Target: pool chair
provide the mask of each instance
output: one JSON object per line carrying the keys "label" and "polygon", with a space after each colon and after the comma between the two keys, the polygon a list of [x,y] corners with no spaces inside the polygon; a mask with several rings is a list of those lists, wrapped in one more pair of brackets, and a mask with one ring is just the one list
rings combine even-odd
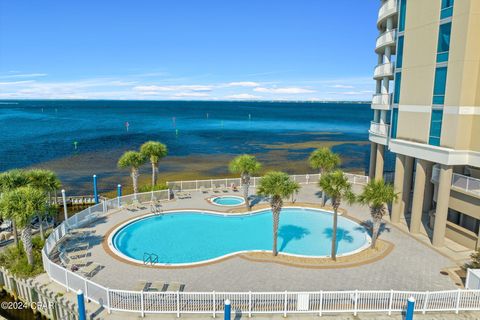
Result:
{"label": "pool chair", "polygon": [[139,280],[134,288],[134,291],[148,291],[152,284],[153,283],[143,280]]}
{"label": "pool chair", "polygon": [[222,192],[227,193],[229,192],[229,189],[223,184],[222,183],[221,188]]}
{"label": "pool chair", "polygon": [[205,194],[208,193],[208,190],[206,189],[202,186],[200,186],[199,191],[200,191]]}
{"label": "pool chair", "polygon": [[80,250],[75,250],[67,252],[65,252],[65,255],[70,259],[79,259],[84,258],[88,255],[89,251],[88,249],[78,249]]}
{"label": "pool chair", "polygon": [[215,184],[214,183],[214,187],[213,192],[215,193],[219,193],[221,190],[221,186],[219,186]]}
{"label": "pool chair", "polygon": [[94,276],[97,273],[103,268],[103,266],[94,262],[91,262],[91,263],[82,268],[81,268],[80,272],[89,278]]}
{"label": "pool chair", "polygon": [[180,292],[184,291],[185,285],[178,282],[171,282],[168,286],[167,291],[170,292]]}
{"label": "pool chair", "polygon": [[150,285],[149,291],[158,292],[163,292],[167,291],[168,285],[165,281],[161,280],[157,280],[159,281],[154,281],[151,286]]}
{"label": "pool chair", "polygon": [[71,270],[74,268],[76,268],[87,265],[89,263],[87,262],[86,262],[84,258],[78,258],[76,259],[70,258],[64,253],[60,253],[59,257],[61,262],[64,266],[66,268],[70,270]]}

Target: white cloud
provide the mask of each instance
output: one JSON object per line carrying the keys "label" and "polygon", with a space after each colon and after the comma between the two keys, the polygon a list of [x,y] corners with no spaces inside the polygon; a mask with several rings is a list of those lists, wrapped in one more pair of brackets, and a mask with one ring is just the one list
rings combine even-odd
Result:
{"label": "white cloud", "polygon": [[273,88],[258,87],[254,89],[254,91],[259,92],[265,93],[282,94],[294,94],[311,93],[315,92],[314,90],[297,87],[293,87]]}
{"label": "white cloud", "polygon": [[368,90],[364,90],[362,91],[354,91],[336,92],[328,92],[328,94],[341,95],[358,95],[373,94],[374,92],[375,91]]}
{"label": "white cloud", "polygon": [[26,78],[43,77],[48,75],[44,73],[25,73],[27,74],[19,73],[11,73],[4,75],[0,75],[0,78]]}
{"label": "white cloud", "polygon": [[208,93],[202,92],[181,92],[173,95],[173,97],[179,98],[184,97],[208,97],[209,95]]}
{"label": "white cloud", "polygon": [[228,99],[232,99],[247,100],[256,100],[262,98],[259,96],[253,95],[245,93],[240,93],[242,94],[233,94],[225,97]]}
{"label": "white cloud", "polygon": [[242,81],[240,82],[231,82],[227,84],[227,86],[234,87],[258,87],[260,84],[256,82],[248,81]]}
{"label": "white cloud", "polygon": [[350,89],[355,87],[351,85],[336,84],[334,85],[333,85],[327,87],[334,88],[339,88]]}
{"label": "white cloud", "polygon": [[201,92],[208,92],[213,90],[212,86],[202,85],[170,85],[166,86],[150,85],[140,85],[134,87],[133,90],[140,92],[166,92],[183,91],[188,90],[186,91]]}
{"label": "white cloud", "polygon": [[0,82],[0,86],[14,86],[23,85],[35,82],[34,80],[23,80],[21,81],[16,81],[4,82]]}

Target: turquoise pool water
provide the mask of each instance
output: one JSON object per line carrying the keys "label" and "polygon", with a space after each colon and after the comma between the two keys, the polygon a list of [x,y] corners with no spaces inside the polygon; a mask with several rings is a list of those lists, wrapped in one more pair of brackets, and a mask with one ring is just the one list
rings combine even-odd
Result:
{"label": "turquoise pool water", "polygon": [[245,200],[241,197],[233,196],[220,196],[212,199],[212,202],[215,204],[223,206],[235,206],[239,205],[244,204]]}
{"label": "turquoise pool water", "polygon": [[[142,262],[144,253],[156,253],[159,258],[159,263],[172,264],[194,263],[213,259],[236,252],[255,250],[272,250],[272,214],[270,210],[264,210],[253,214],[238,216],[226,216],[198,211],[182,211],[147,217],[130,223],[124,226],[115,233],[112,238],[112,243],[115,249],[125,256]],[[321,210],[298,208],[284,208],[281,213],[278,240],[278,251],[284,253],[308,256],[330,256],[332,229],[332,214]],[[369,237],[365,228],[350,220],[340,216],[338,220],[337,240],[338,244],[337,254],[344,254],[364,248],[368,243]]]}

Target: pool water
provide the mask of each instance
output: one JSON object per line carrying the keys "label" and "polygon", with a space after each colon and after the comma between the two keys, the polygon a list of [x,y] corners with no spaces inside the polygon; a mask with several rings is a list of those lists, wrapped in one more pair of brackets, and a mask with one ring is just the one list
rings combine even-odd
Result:
{"label": "pool water", "polygon": [[213,204],[224,206],[235,206],[240,205],[245,203],[245,202],[244,198],[235,196],[218,196],[220,197],[215,197],[211,200]]}
{"label": "pool water", "polygon": [[[147,217],[130,223],[120,228],[111,238],[113,246],[122,256],[142,262],[144,253],[153,253],[159,256],[159,263],[168,264],[185,264],[206,261],[241,251],[264,250],[272,250],[272,214],[270,210],[264,210],[252,214],[237,216],[228,216],[198,211],[180,211]],[[278,250],[282,253],[306,256],[329,256],[331,248],[332,224],[332,213],[315,209],[297,208],[285,208],[281,211],[278,238]],[[337,255],[346,254],[363,249],[368,245],[370,239],[365,228],[346,218],[339,216],[337,234]]]}

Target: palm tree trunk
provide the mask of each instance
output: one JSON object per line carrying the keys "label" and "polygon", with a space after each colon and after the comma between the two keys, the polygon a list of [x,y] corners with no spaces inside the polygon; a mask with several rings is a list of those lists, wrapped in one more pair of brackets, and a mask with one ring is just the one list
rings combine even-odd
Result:
{"label": "palm tree trunk", "polygon": [[247,210],[248,209],[250,209],[250,205],[248,197],[250,181],[250,176],[245,174],[241,176],[242,184],[242,185],[244,193],[244,197]]}
{"label": "palm tree trunk", "polygon": [[332,203],[334,203],[333,207],[334,211],[333,217],[332,236],[332,242],[331,255],[333,260],[336,260],[336,256],[337,246],[336,242],[337,240],[337,231],[338,211],[338,207],[335,199],[332,199]]}
{"label": "palm tree trunk", "polygon": [[[325,206],[326,199],[326,195],[324,191],[323,190],[322,188],[321,204],[322,207]],[[323,174],[323,170],[321,170],[319,171],[320,177],[321,178]]]}
{"label": "palm tree trunk", "polygon": [[278,231],[280,214],[283,203],[281,198],[276,196],[273,196],[271,202],[272,213],[273,221],[273,246],[272,251],[274,256],[278,255],[277,245],[278,235]]}
{"label": "palm tree trunk", "polygon": [[157,164],[153,162],[151,163],[152,167],[152,191],[157,182],[157,170],[158,172]]}
{"label": "palm tree trunk", "polygon": [[21,236],[22,234],[22,240],[27,259],[29,265],[33,265],[34,264],[33,253],[33,247],[32,242],[31,231],[30,226],[26,226],[22,231]]}
{"label": "palm tree trunk", "polygon": [[37,216],[39,220],[39,229],[41,240],[44,241],[45,239],[45,237],[43,227],[43,220],[40,215],[37,215]]}
{"label": "palm tree trunk", "polygon": [[19,246],[18,237],[18,231],[16,225],[16,223],[14,219],[12,219],[12,231],[14,238],[14,243],[17,248]]}
{"label": "palm tree trunk", "polygon": [[371,247],[372,249],[376,247],[376,242],[377,240],[380,227],[380,222],[382,221],[378,219],[374,219],[373,223],[372,236],[372,240]]}
{"label": "palm tree trunk", "polygon": [[134,194],[137,194],[138,192],[138,169],[134,168],[132,168],[131,175],[133,184],[133,188]]}

